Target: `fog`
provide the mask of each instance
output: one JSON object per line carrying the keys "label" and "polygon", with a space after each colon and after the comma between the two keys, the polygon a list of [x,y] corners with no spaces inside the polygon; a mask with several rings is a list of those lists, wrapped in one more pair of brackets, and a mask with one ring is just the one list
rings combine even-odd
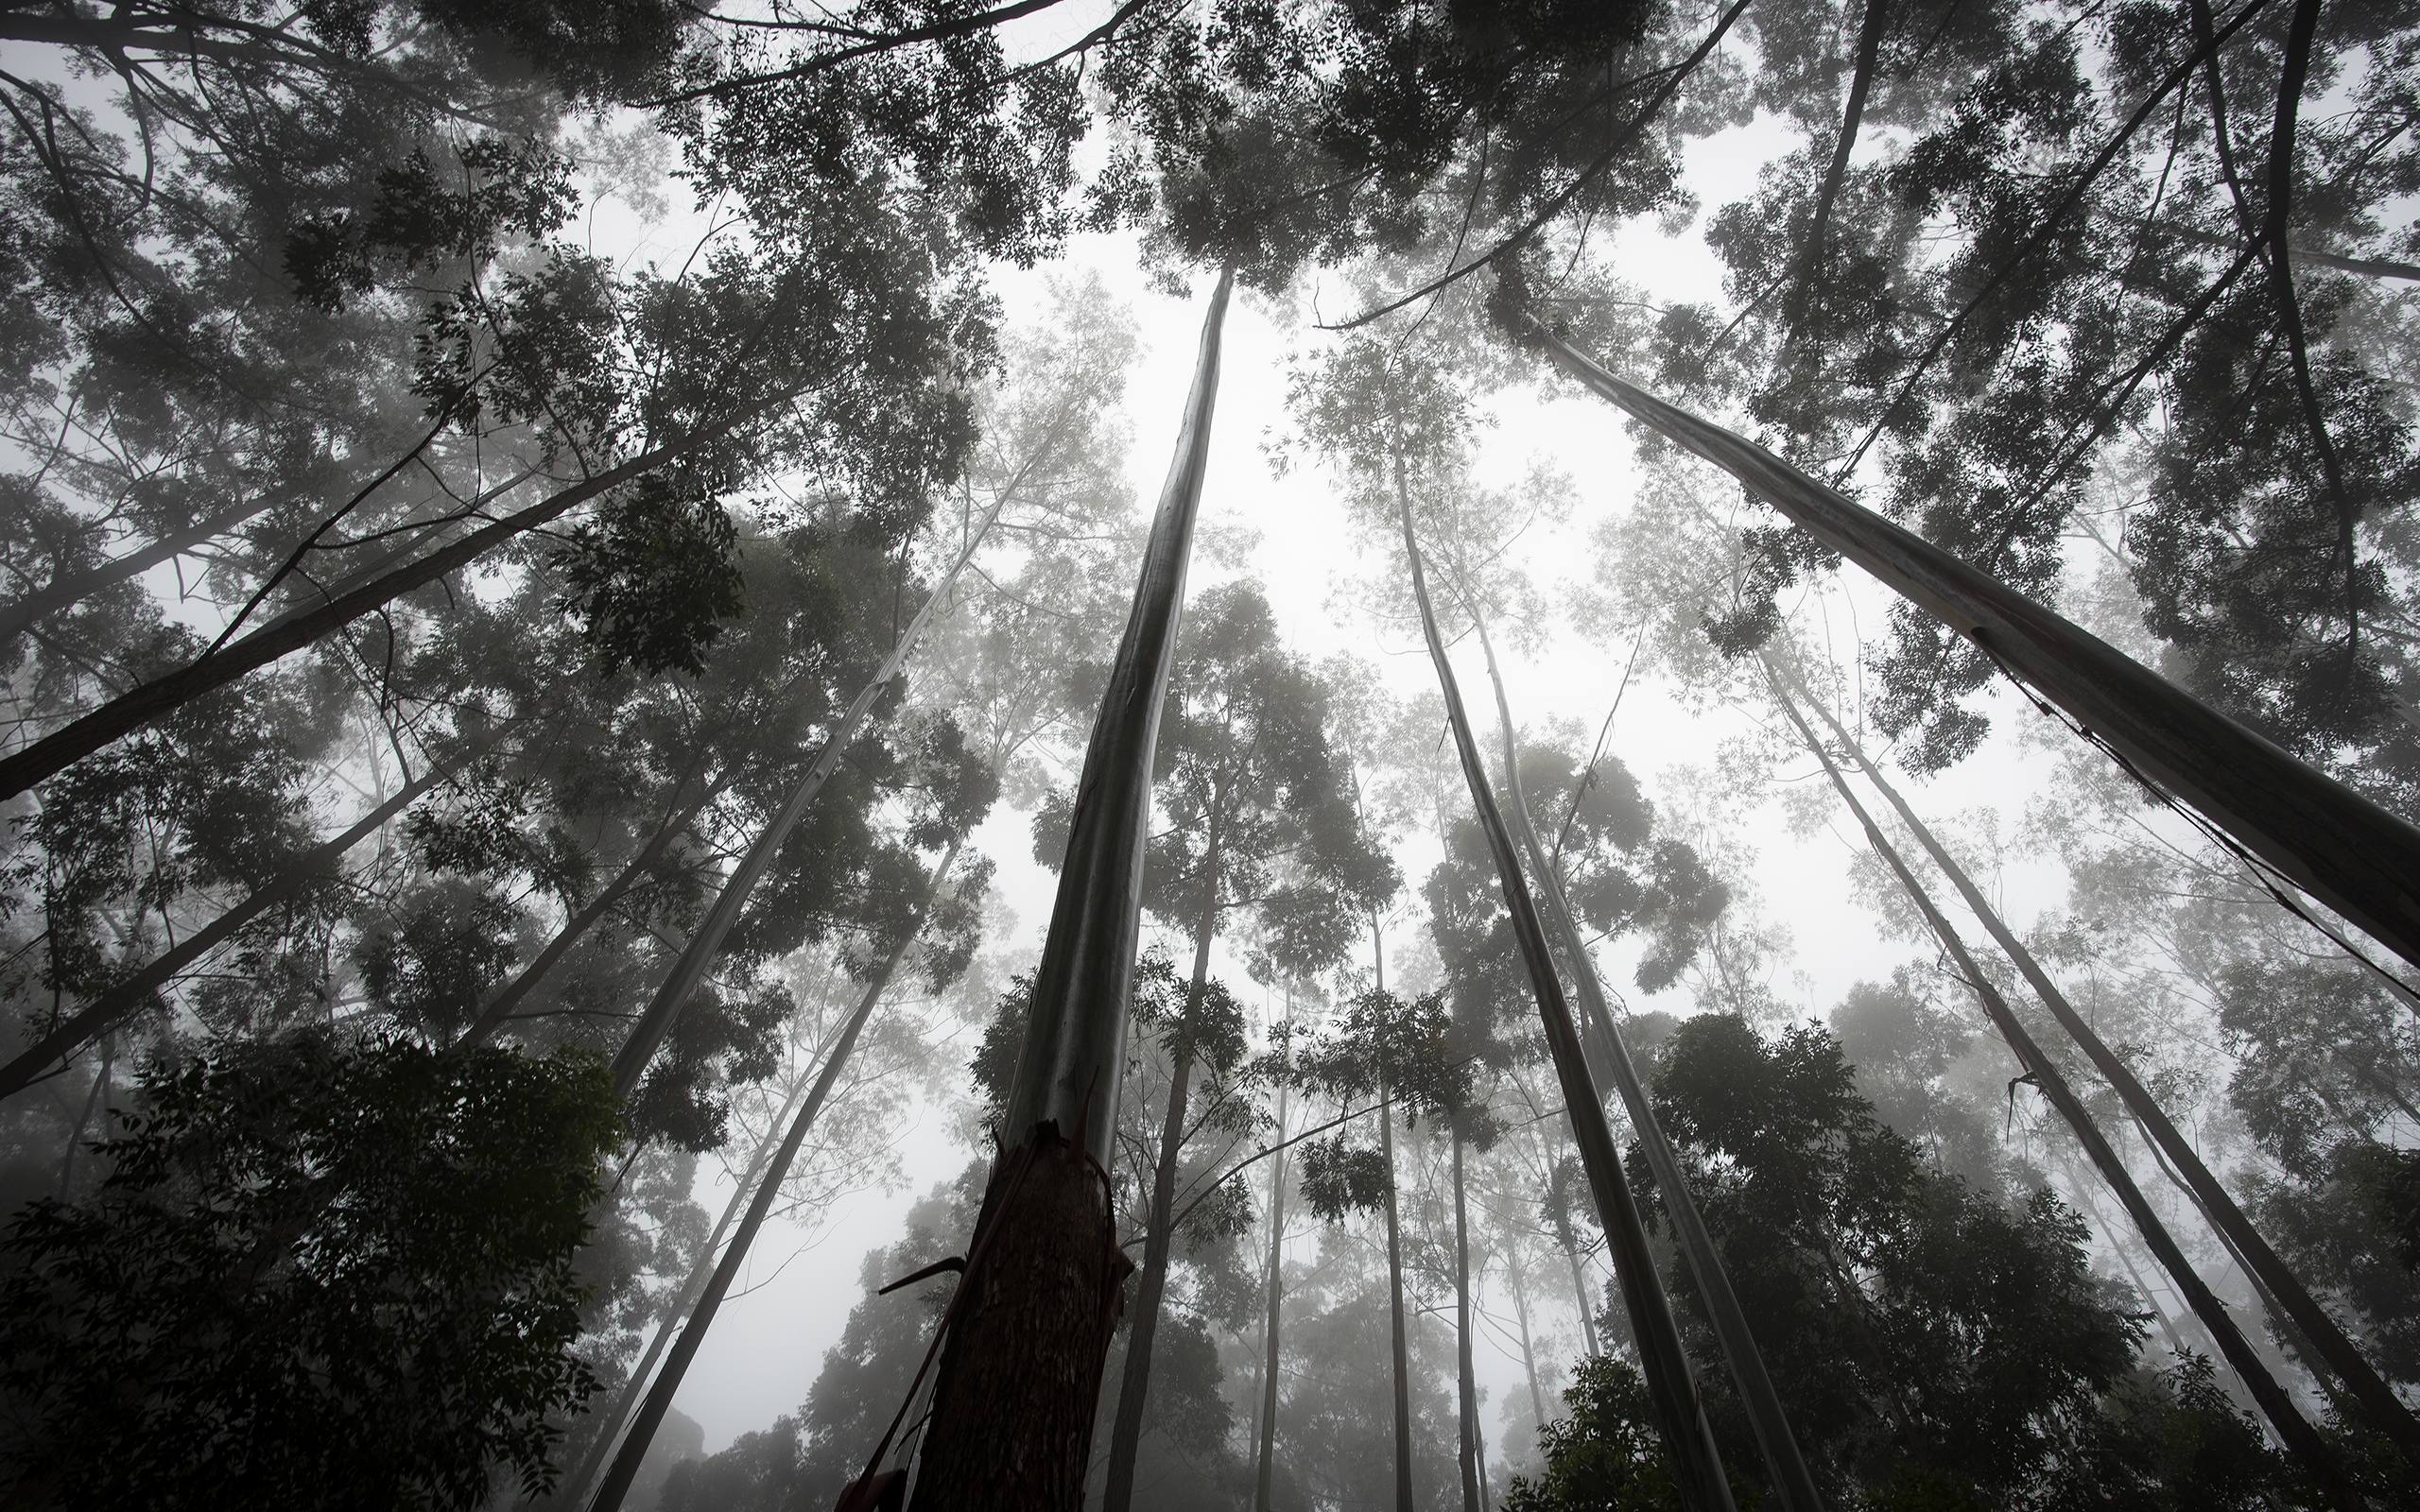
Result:
{"label": "fog", "polygon": [[2415,613],[2408,17],[2245,7],[1263,8],[1245,4],[466,7],[417,4],[0,13],[8,163],[0,619],[8,657],[0,1092],[0,1481],[13,1504],[701,1508],[2341,1507],[2406,1505],[2420,1448]]}

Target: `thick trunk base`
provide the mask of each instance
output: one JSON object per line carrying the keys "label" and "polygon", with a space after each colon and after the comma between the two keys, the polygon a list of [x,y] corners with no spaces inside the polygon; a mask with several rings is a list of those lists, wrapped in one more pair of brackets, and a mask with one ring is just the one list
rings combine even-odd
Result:
{"label": "thick trunk base", "polygon": [[979,1230],[989,1230],[966,1280],[946,1347],[913,1494],[916,1512],[1071,1512],[1080,1505],[1107,1346],[1121,1306],[1122,1282],[1133,1267],[1119,1250],[1100,1169],[1046,1124],[995,1167]]}

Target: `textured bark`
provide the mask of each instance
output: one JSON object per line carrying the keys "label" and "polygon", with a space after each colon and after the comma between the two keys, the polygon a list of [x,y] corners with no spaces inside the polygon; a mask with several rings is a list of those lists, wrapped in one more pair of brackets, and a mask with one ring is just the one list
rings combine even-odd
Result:
{"label": "textured bark", "polygon": [[1068,1512],[1080,1503],[1103,1366],[1129,1265],[1117,1246],[1104,1178],[1090,1158],[1045,1125],[996,1166],[978,1232],[987,1229],[953,1316],[914,1487],[915,1512]]}
{"label": "textured bark", "polygon": [[620,465],[566,487],[535,505],[497,520],[412,561],[276,618],[257,629],[179,668],[126,691],[59,730],[0,761],[0,799],[13,797],[130,731],[314,643],[324,636],[466,566],[510,539],[550,524],[578,506],[648,473],[773,406],[760,405],[724,423],[651,449]]}
{"label": "textured bark", "polygon": [[2122,1057],[2109,1047],[1992,906],[1983,893],[1822,702],[1807,700],[1858,765],[2050,1013],[2118,1094],[2157,1153],[2165,1157],[2169,1175],[2192,1200],[2287,1329],[2303,1337],[2308,1362],[2325,1365],[2361,1405],[2373,1426],[2409,1448],[2420,1448],[2420,1423],[2277,1255]]}
{"label": "textured bark", "polygon": [[626,896],[714,796],[711,791],[663,825],[624,868],[586,904],[571,916],[545,947],[512,980],[493,992],[459,1042],[466,1047],[488,1042],[509,1021],[519,1005],[586,933]]}
{"label": "textured bark", "polygon": [[2139,775],[2188,803],[2301,887],[2415,964],[2420,964],[2420,831],[2152,673],[2083,629],[1914,534],[1867,510],[1753,442],[1669,405],[1608,372],[1538,324],[1533,330],[1570,374],[1667,438],[1722,468],[1831,550],[1838,551],[1974,644],[2120,753]]}
{"label": "textured bark", "polygon": [[1538,1377],[1525,1286],[1518,1263],[1508,1266],[1509,1280],[1513,1297],[1522,1348],[1522,1363],[1535,1423],[1542,1427],[1548,1419]]}
{"label": "textured bark", "polygon": [[1114,1138],[1132,987],[1157,732],[1172,660],[1219,380],[1221,328],[1234,277],[1226,270],[1211,298],[1175,456],[1154,519],[1132,607],[1085,756],[1049,928],[1034,975],[1022,1047],[1008,1101],[1008,1124],[1023,1140],[993,1171],[961,1297],[943,1345],[913,1504],[917,1512],[1063,1511],[1080,1502],[1106,1348],[1129,1265],[1117,1245],[1105,1178],[1092,1152],[1108,1152]]}
{"label": "textured bark", "polygon": [[1413,527],[1409,490],[1398,459],[1395,475],[1402,532],[1417,608],[1473,808],[1488,844],[1508,914],[1535,994],[1565,1111],[1614,1258],[1648,1389],[1681,1500],[1695,1512],[1733,1512],[1731,1491],[1614,1138],[1584,1062],[1583,1049],[1510,833],[1495,801],[1427,593],[1423,562]]}
{"label": "textured bark", "polygon": [[2342,1512],[2353,1512],[2364,1503],[2350,1486],[2334,1453],[2302,1414],[2188,1261],[2057,1065],[2042,1050],[1981,971],[1963,943],[1850,788],[1836,764],[1777,680],[1772,684],[1776,700],[1864,831],[1871,847],[1888,866],[2033,1084],[2057,1110],[2176,1286],[2287,1446]]}
{"label": "textured bark", "polygon": [[1008,497],[1004,492],[965,543],[871,678],[824,737],[819,756],[744,853],[616,1055],[612,1069],[616,1093],[626,1101],[635,1092],[653,1056],[711,968],[757,884],[863,729],[876,700],[895,679],[959,576],[998,518]]}

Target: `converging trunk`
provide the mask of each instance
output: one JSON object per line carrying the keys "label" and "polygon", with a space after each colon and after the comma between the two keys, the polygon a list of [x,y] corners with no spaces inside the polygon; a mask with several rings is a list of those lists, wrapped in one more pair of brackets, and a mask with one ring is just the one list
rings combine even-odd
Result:
{"label": "converging trunk", "polygon": [[589,1512],[617,1512],[662,1421],[678,1394],[683,1380],[775,1201],[804,1142],[851,1058],[863,1029],[930,911],[959,850],[955,844],[936,867],[912,925],[880,959],[790,1123],[786,1134],[765,1165],[745,1215],[705,1283],[629,1428],[589,1506]]}
{"label": "converging trunk", "polygon": [[2342,1512],[2354,1512],[2364,1503],[2350,1486],[2335,1453],[2304,1417],[2190,1263],[2054,1061],[2041,1050],[1853,792],[1840,769],[1775,677],[1771,685],[1777,702],[1865,833],[1870,845],[1890,868],[2033,1084],[2053,1105],[2175,1284],[2245,1384],[2282,1440]]}
{"label": "converging trunk", "polygon": [[1189,1039],[1202,1004],[1219,910],[1219,821],[1214,803],[1204,861],[1204,898],[1196,927],[1194,959],[1183,1016],[1171,1038],[1171,1082],[1154,1169],[1152,1194],[1145,1231],[1145,1257],[1136,1286],[1101,1504],[1111,1512],[1124,1512],[1131,1503],[1148,1398],[1151,1357],[1173,1239],[1171,1220],[1179,1164],[1186,1125],[1193,1057]]}
{"label": "converging trunk", "polygon": [[[276,879],[258,889],[51,1028],[32,1045],[0,1067],[0,1098],[10,1096],[35,1082],[59,1062],[145,1008],[179,976],[221,947],[268,911],[297,900],[314,886],[330,880],[345,852],[382,829],[415,800],[453,775],[446,767],[434,764],[341,833],[296,859]],[[501,730],[473,744],[460,759],[465,761],[501,737]]]}
{"label": "converging trunk", "polygon": [[1286,1153],[1287,1086],[1281,1081],[1276,1114],[1277,1152],[1273,1159],[1268,1222],[1270,1235],[1267,1282],[1264,1356],[1257,1427],[1253,1512],[1270,1512],[1273,1473],[1273,1445],[1279,1386]]}
{"label": "converging trunk", "polygon": [[994,1164],[962,1280],[951,1305],[914,1494],[915,1512],[1062,1512],[1080,1503],[1106,1349],[1128,1264],[1117,1244],[1103,1157],[1112,1154],[1133,969],[1156,740],[1175,644],[1219,381],[1220,333],[1234,280],[1225,270],[1212,296],[1175,458],[1155,517],[1132,609],[1084,760],[1051,920],[1028,998],[1028,1019],[1004,1125],[1013,1143]]}
{"label": "converging trunk", "polygon": [[1588,1019],[1603,1027],[1605,1069],[1618,1091],[1753,1429],[1773,1492],[1789,1512],[1821,1512],[1823,1503],[1765,1363],[1689,1185],[1605,1002],[1602,988],[1557,873],[1534,829],[1522,786],[1512,716],[1484,617],[1474,603],[1471,608],[1495,693],[1510,799],[1505,819],[1530,859],[1544,903],[1542,913],[1564,946],[1574,984]]}
{"label": "converging trunk", "polygon": [[1821,701],[1807,700],[1900,818],[2060,1025],[2107,1081],[2208,1222],[2287,1325],[2308,1340],[2314,1365],[2324,1365],[2361,1404],[2373,1426],[2409,1447],[2420,1448],[2420,1423],[2269,1245],[2123,1058],[2115,1053],[2061,990],[1973,881]]}
{"label": "converging trunk", "polygon": [[1381,1152],[1385,1167],[1384,1196],[1391,1329],[1391,1373],[1395,1505],[1398,1512],[1414,1512],[1408,1332],[1404,1295],[1401,1233],[1390,1090],[1382,1076],[1379,1087]]}
{"label": "converging trunk", "polygon": [[1472,1337],[1472,1312],[1467,1216],[1464,1185],[1464,1144],[1459,1117],[1449,1117],[1455,1227],[1455,1270],[1458,1355],[1458,1392],[1461,1472],[1464,1512],[1480,1512],[1480,1486],[1485,1475],[1480,1461],[1479,1432]]}
{"label": "converging trunk", "polygon": [[1533,330],[1565,371],[1660,435],[1726,471],[1827,548],[1839,552],[1968,640],[2008,671],[2060,706],[2145,779],[2180,798],[2301,887],[2414,964],[2420,964],[2420,831],[2150,671],[2087,632],[1930,542],[1856,504],[1760,446],[1655,398],[1615,376],[1533,319]]}
{"label": "converging trunk", "polygon": [[1682,1501],[1695,1512],[1733,1512],[1733,1497],[1661,1280],[1655,1273],[1646,1233],[1613,1136],[1584,1063],[1582,1045],[1509,832],[1493,795],[1431,606],[1411,514],[1409,489],[1398,458],[1395,474],[1401,526],[1414,597],[1474,811],[1488,842],[1514,935],[1532,985],[1572,1132],[1611,1247],[1651,1397]]}

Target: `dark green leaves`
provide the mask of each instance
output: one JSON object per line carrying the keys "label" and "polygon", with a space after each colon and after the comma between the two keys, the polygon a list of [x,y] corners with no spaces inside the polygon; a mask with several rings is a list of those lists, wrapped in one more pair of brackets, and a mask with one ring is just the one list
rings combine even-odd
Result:
{"label": "dark green leaves", "polygon": [[583,1292],[572,1265],[600,1184],[600,1159],[621,1135],[598,1067],[484,1049],[455,1057],[402,1041],[346,1048],[306,1035],[274,1046],[233,1046],[147,1078],[144,1101],[102,1151],[117,1167],[96,1194],[78,1205],[41,1202],[19,1214],[0,1241],[0,1387],[14,1423],[0,1471],[23,1505],[208,1507],[235,1500],[295,1507],[480,1504],[499,1464],[528,1490],[548,1484],[555,1416],[580,1403],[593,1383],[571,1352]]}

